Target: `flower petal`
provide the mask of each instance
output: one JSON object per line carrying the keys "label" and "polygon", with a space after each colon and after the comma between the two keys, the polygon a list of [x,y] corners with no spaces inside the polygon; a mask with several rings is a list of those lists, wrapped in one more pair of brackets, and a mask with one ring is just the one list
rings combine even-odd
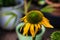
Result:
{"label": "flower petal", "polygon": [[23,20],[22,21],[27,18],[25,17],[27,16],[24,16],[24,17],[19,20]]}
{"label": "flower petal", "polygon": [[50,21],[46,18],[44,17],[43,16],[43,20],[44,20],[48,22]]}
{"label": "flower petal", "polygon": [[38,24],[38,27],[40,30],[41,26],[40,25],[42,24]]}
{"label": "flower petal", "polygon": [[42,23],[45,27],[49,28],[53,28],[53,27],[47,20],[43,20]]}
{"label": "flower petal", "polygon": [[21,31],[23,27],[21,27],[20,29],[20,33]]}
{"label": "flower petal", "polygon": [[37,24],[35,24],[35,35],[38,31],[38,27],[39,28]]}
{"label": "flower petal", "polygon": [[23,31],[23,35],[27,34],[30,26],[30,23],[27,23],[24,28]]}
{"label": "flower petal", "polygon": [[25,20],[24,18],[24,22],[27,22],[26,18]]}
{"label": "flower petal", "polygon": [[55,28],[53,26],[48,23],[43,23],[44,26],[48,28]]}
{"label": "flower petal", "polygon": [[35,36],[34,27],[33,23],[32,25],[31,23],[30,32],[33,38]]}
{"label": "flower petal", "polygon": [[26,23],[27,22],[26,17],[25,15],[24,17],[19,20],[21,20],[25,22]]}

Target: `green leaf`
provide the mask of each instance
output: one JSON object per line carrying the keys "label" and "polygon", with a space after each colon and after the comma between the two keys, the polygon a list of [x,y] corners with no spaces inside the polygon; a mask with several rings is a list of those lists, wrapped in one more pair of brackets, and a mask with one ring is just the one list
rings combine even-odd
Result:
{"label": "green leaf", "polygon": [[17,16],[15,13],[11,12],[7,12],[2,15],[4,16],[10,15]]}
{"label": "green leaf", "polygon": [[17,17],[15,17],[15,22],[14,20],[13,26],[14,26],[17,20]]}
{"label": "green leaf", "polygon": [[27,5],[28,9],[30,7],[31,3],[32,0],[30,0]]}
{"label": "green leaf", "polygon": [[6,12],[6,13],[2,15],[6,16],[10,16],[8,15],[12,16],[6,21],[5,26],[7,27],[11,20],[15,17],[15,22],[14,20],[13,27],[15,25],[17,17],[17,14],[16,14],[12,12]]}
{"label": "green leaf", "polygon": [[38,3],[39,4],[41,5],[45,4],[45,0],[39,0]]}
{"label": "green leaf", "polygon": [[60,31],[56,31],[52,33],[50,37],[51,37],[51,40],[60,40]]}
{"label": "green leaf", "polygon": [[6,21],[5,26],[6,27],[7,27],[9,23],[14,17],[15,16],[12,16]]}
{"label": "green leaf", "polygon": [[2,6],[3,5],[3,1],[1,0],[0,1],[0,6]]}
{"label": "green leaf", "polygon": [[13,24],[11,28],[11,29],[15,26],[17,19],[17,18],[16,16]]}
{"label": "green leaf", "polygon": [[50,13],[54,11],[55,9],[51,7],[53,6],[49,5],[41,9],[42,12],[45,12]]}

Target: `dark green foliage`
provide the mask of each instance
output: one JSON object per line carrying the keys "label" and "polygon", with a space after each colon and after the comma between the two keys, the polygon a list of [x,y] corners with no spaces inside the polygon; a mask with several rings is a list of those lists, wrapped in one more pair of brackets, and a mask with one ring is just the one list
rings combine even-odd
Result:
{"label": "dark green foliage", "polygon": [[0,0],[0,6],[2,6],[3,2],[4,1]]}
{"label": "dark green foliage", "polygon": [[0,5],[3,6],[7,7],[8,6],[12,6],[16,5],[16,1],[14,0],[0,0]]}
{"label": "dark green foliage", "polygon": [[60,31],[55,31],[57,32],[53,32],[51,35],[51,40],[60,40]]}

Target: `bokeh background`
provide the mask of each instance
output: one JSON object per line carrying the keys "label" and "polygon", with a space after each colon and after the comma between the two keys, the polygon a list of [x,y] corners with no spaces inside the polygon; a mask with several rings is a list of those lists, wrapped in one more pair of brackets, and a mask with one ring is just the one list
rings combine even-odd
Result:
{"label": "bokeh background", "polygon": [[[16,27],[21,21],[19,19],[25,15],[24,12],[24,0],[0,0],[0,40],[18,40],[18,38],[15,31]],[[60,6],[57,5],[60,5],[60,2],[56,1],[52,3],[54,7],[52,7],[56,9],[56,10],[50,13],[40,11],[45,15],[43,16],[47,17],[50,21],[50,22],[54,27],[54,29],[47,29],[46,27],[46,31],[44,35],[43,34],[43,39],[41,40],[50,40],[50,36],[52,32],[56,31],[60,31]],[[40,10],[48,5],[52,4],[46,1],[48,0],[32,0],[29,10],[29,11],[32,10]],[[28,2],[31,0],[26,0],[28,4]],[[49,11],[51,11],[50,9]],[[58,10],[58,11],[57,12],[57,10]],[[55,14],[56,14],[56,15],[55,16]]]}

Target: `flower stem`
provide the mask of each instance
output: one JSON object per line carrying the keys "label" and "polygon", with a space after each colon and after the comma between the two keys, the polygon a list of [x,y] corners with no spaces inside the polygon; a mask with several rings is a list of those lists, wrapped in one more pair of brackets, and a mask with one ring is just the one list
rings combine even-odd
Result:
{"label": "flower stem", "polygon": [[27,11],[27,4],[26,0],[24,0],[24,7],[25,11],[24,9],[26,15]]}
{"label": "flower stem", "polygon": [[32,40],[35,40],[36,38],[36,36],[32,37]]}

